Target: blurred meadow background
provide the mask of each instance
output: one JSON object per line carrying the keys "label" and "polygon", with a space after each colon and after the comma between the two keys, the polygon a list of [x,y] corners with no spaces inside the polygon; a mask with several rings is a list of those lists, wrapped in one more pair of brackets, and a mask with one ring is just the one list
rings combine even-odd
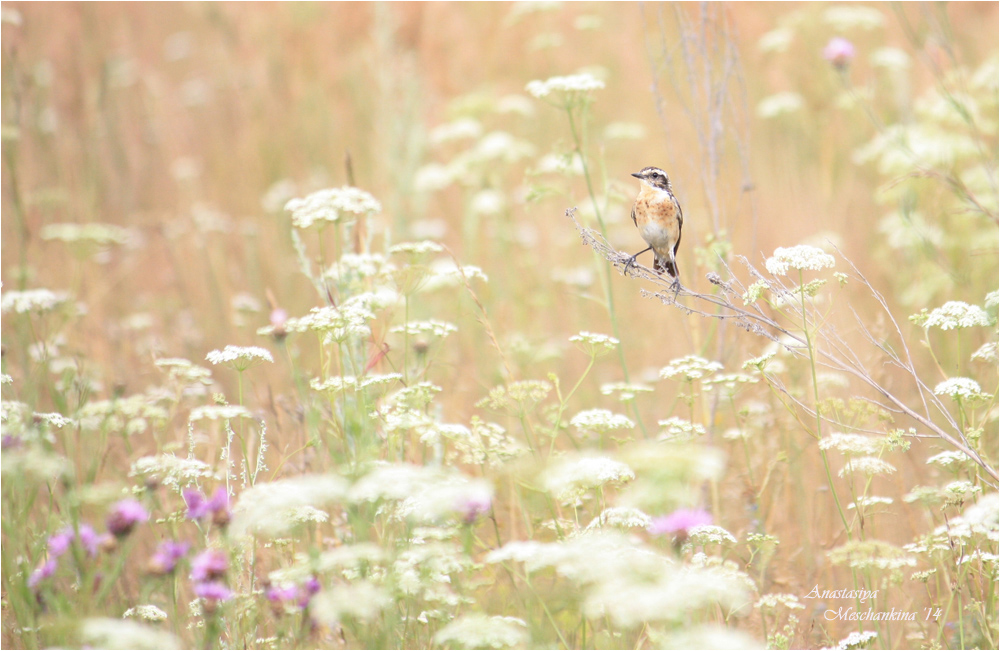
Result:
{"label": "blurred meadow background", "polygon": [[[8,648],[997,648],[997,528],[998,81],[997,4],[213,3],[2,3],[3,647]],[[666,169],[685,214],[678,299],[647,271],[622,275],[623,258],[646,247],[628,216],[645,165]]]}

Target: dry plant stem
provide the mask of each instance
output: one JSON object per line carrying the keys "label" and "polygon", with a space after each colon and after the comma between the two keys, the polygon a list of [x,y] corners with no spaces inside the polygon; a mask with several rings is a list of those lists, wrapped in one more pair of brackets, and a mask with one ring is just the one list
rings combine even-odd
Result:
{"label": "dry plant stem", "polygon": [[[966,440],[960,426],[932,390],[919,377],[900,328],[885,300],[850,260],[837,249],[841,256],[851,267],[857,279],[865,285],[890,320],[903,349],[902,357],[873,336],[859,315],[852,310],[861,331],[871,344],[889,359],[892,364],[906,372],[916,386],[922,405],[922,412],[918,412],[879,383],[866,368],[856,351],[841,338],[831,324],[814,327],[816,361],[825,367],[851,375],[878,393],[897,411],[906,415],[973,460],[985,474],[984,481],[996,489],[999,479],[997,469],[980,455]],[[709,274],[708,280],[720,289],[720,295],[701,294],[684,287],[675,295],[668,282],[651,270],[641,265],[632,265],[630,277],[648,281],[662,288],[661,292],[640,291],[645,296],[652,296],[689,314],[710,318],[730,320],[747,331],[778,343],[780,335],[799,343],[801,347],[784,346],[790,353],[803,357],[809,344],[801,335],[790,331],[768,316],[755,304],[743,308],[734,303],[742,294],[743,285],[725,265],[730,278],[724,282],[718,275]],[[575,209],[568,209],[566,213],[580,234],[582,241],[623,272],[629,256],[612,248],[602,236],[581,226],[575,217]],[[691,298],[693,302],[724,309],[724,313],[711,313],[693,306],[679,303],[677,298]],[[811,415],[816,412],[793,397],[784,387],[777,385],[778,389]],[[778,294],[791,292],[775,279],[769,279],[773,291]],[[950,432],[933,420],[931,406],[946,420]],[[739,258],[755,278],[764,279],[745,258]],[[793,307],[791,317],[803,308],[790,302],[789,307]]]}

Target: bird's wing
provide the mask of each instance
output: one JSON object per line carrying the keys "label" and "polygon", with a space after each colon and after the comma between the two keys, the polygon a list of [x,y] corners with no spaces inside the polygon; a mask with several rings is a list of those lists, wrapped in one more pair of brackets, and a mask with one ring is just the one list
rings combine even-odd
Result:
{"label": "bird's wing", "polygon": [[677,213],[678,227],[678,235],[674,247],[674,255],[676,255],[681,239],[683,223],[683,213],[680,205],[676,198],[671,195],[672,200]]}
{"label": "bird's wing", "polygon": [[635,210],[635,205],[634,202],[632,208],[631,213],[631,217],[633,221],[634,225],[638,226],[637,225],[636,215]]}

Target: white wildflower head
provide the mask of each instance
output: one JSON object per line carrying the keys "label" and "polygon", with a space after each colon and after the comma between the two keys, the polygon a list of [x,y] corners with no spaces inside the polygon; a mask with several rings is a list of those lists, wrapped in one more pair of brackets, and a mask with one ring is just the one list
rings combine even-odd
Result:
{"label": "white wildflower head", "polygon": [[197,407],[191,410],[189,417],[189,422],[194,422],[202,420],[232,420],[238,418],[251,418],[252,416],[248,409],[240,405],[209,405]]}
{"label": "white wildflower head", "polygon": [[507,387],[498,386],[491,390],[487,397],[477,402],[475,406],[480,408],[487,407],[494,410],[508,410],[516,412],[528,408],[545,399],[553,387],[550,383],[542,380],[523,380],[510,383]]}
{"label": "white wildflower head", "polygon": [[42,229],[40,234],[43,240],[57,240],[69,243],[93,244],[99,246],[119,245],[128,242],[128,231],[122,227],[110,224],[92,223],[83,224],[79,223],[59,223],[46,225]]}
{"label": "white wildflower head", "polygon": [[338,476],[325,474],[299,476],[270,482],[259,483],[241,493],[233,508],[233,518],[229,531],[235,537],[250,534],[274,538],[286,534],[302,521],[303,507],[317,508],[345,499],[348,487],[347,481]]}
{"label": "white wildflower head", "polygon": [[20,314],[29,312],[40,313],[51,311],[69,301],[69,295],[63,292],[56,292],[46,289],[34,289],[21,291],[10,291],[4,292],[0,301],[0,311],[5,313],[12,312]]}
{"label": "white wildflower head", "polygon": [[858,649],[863,647],[879,637],[877,631],[861,631],[863,632],[854,631],[838,642],[837,648],[846,650],[853,649]]}
{"label": "white wildflower head", "polygon": [[803,270],[818,270],[833,267],[835,262],[833,256],[825,253],[822,249],[808,245],[799,245],[792,247],[780,247],[775,250],[774,255],[765,261],[765,267],[770,274],[777,275],[786,275],[790,269]]}
{"label": "white wildflower head", "polygon": [[660,378],[667,379],[677,377],[686,381],[691,381],[702,378],[724,368],[721,363],[707,360],[695,355],[690,355],[673,360],[659,372]]}
{"label": "white wildflower head", "polygon": [[89,618],[82,621],[79,632],[81,648],[122,649],[177,649],[182,648],[179,640],[172,634],[158,627],[128,620],[112,618]]}
{"label": "white wildflower head", "polygon": [[721,544],[725,543],[736,544],[736,538],[724,528],[716,525],[698,525],[687,530],[688,536],[688,542],[694,545]]}
{"label": "white wildflower head", "polygon": [[412,256],[425,256],[441,252],[445,249],[439,244],[429,240],[415,242],[405,242],[393,245],[389,249],[389,254],[402,254]]}
{"label": "white wildflower head", "polygon": [[873,569],[889,571],[916,566],[916,558],[912,556],[905,550],[883,541],[870,539],[863,541],[853,541],[832,550],[827,554],[831,562],[835,565],[841,565],[861,570]]}
{"label": "white wildflower head", "polygon": [[604,528],[612,528],[624,530],[636,529],[645,530],[651,526],[652,518],[640,509],[628,507],[613,507],[604,510],[586,526],[587,531]]}
{"label": "white wildflower head", "polygon": [[342,286],[359,286],[365,279],[383,277],[396,269],[383,255],[375,253],[358,253],[348,252],[343,254],[339,260],[331,265],[325,273],[326,277]]}
{"label": "white wildflower head", "polygon": [[657,440],[666,441],[688,441],[705,435],[706,433],[704,426],[679,417],[672,417],[667,419],[658,421],[658,425],[664,429]]}
{"label": "white wildflower head", "polygon": [[435,634],[434,643],[441,646],[449,645],[456,648],[473,649],[506,649],[525,646],[529,640],[526,623],[519,618],[502,616],[488,616],[480,614],[461,615]]}
{"label": "white wildflower head", "polygon": [[453,324],[432,319],[427,321],[412,321],[402,325],[392,327],[389,332],[396,333],[405,333],[410,336],[419,336],[443,338],[452,333],[457,332],[457,327]]}
{"label": "white wildflower head", "polygon": [[704,383],[706,386],[724,391],[728,395],[733,395],[746,385],[758,383],[758,379],[752,376],[741,373],[728,373],[714,376],[706,379]]}
{"label": "white wildflower head", "polygon": [[959,301],[950,301],[928,313],[925,309],[919,313],[910,316],[910,320],[919,326],[926,328],[936,327],[945,330],[974,327],[987,327],[991,325],[989,314],[979,306],[969,304]]}
{"label": "white wildflower head", "polygon": [[358,620],[371,620],[392,603],[390,595],[381,587],[367,581],[360,581],[351,584],[339,585],[316,594],[310,602],[310,612],[314,619],[327,626],[334,627],[346,616]]}
{"label": "white wildflower head", "polygon": [[208,478],[212,476],[212,471],[209,465],[199,460],[191,458],[183,459],[171,454],[163,454],[155,456],[147,456],[134,461],[130,469],[129,477],[143,477],[148,482],[156,482],[172,488],[177,488],[189,485],[203,478]]}
{"label": "white wildflower head", "polygon": [[892,474],[896,470],[893,465],[879,458],[870,456],[850,458],[838,475],[844,477],[853,474],[860,474],[868,476]]}
{"label": "white wildflower head", "polygon": [[972,354],[971,359],[974,360],[983,362],[996,364],[998,361],[998,344],[995,342],[989,342],[984,344]]}
{"label": "white wildflower head", "polygon": [[573,417],[569,423],[583,432],[603,434],[611,431],[634,428],[634,423],[627,417],[621,414],[615,414],[605,409],[593,409],[580,412]]}
{"label": "white wildflower head", "polygon": [[892,504],[894,500],[888,497],[874,496],[859,496],[856,500],[848,505],[847,509],[865,508],[880,505],[887,505]]}
{"label": "white wildflower head", "polygon": [[551,77],[545,81],[537,80],[529,82],[526,87],[527,92],[537,98],[543,98],[555,93],[585,93],[595,90],[599,90],[605,87],[604,82],[589,74],[578,74],[574,75]]}
{"label": "white wildflower head", "polygon": [[458,473],[433,472],[426,474],[424,479],[416,485],[411,493],[399,502],[395,515],[400,519],[422,523],[433,524],[448,520],[456,520],[471,524],[480,516],[489,512],[492,504],[493,489],[489,483],[482,479],[471,479]]}
{"label": "white wildflower head", "polygon": [[524,454],[527,450],[517,439],[507,433],[503,427],[495,423],[486,422],[473,415],[469,428],[455,429],[443,433],[450,443],[447,460],[452,463],[458,461],[462,463],[482,466],[499,467],[508,460]]}
{"label": "white wildflower head", "polygon": [[286,203],[285,210],[292,212],[292,223],[296,228],[305,229],[317,224],[321,225],[376,214],[381,211],[381,204],[370,194],[357,188],[345,186],[317,191],[303,198],[295,198]]}
{"label": "white wildflower head", "polygon": [[805,607],[799,600],[797,596],[785,593],[771,593],[763,595],[754,605],[755,609],[772,613],[778,610],[778,608],[784,608],[789,610],[804,609]]}
{"label": "white wildflower head", "polygon": [[575,343],[580,350],[586,354],[595,357],[609,352],[619,345],[619,340],[613,337],[607,335],[588,332],[582,332],[569,338],[569,341]]}
{"label": "white wildflower head", "polygon": [[959,468],[963,467],[970,462],[970,458],[962,452],[956,451],[945,451],[932,456],[925,461],[929,465],[937,465],[941,467],[946,467]]}
{"label": "white wildflower head", "polygon": [[488,278],[481,268],[471,265],[458,266],[452,259],[441,259],[430,263],[429,274],[420,286],[420,291],[428,292],[446,288],[456,287],[473,280],[480,280],[487,283]]}
{"label": "white wildflower head", "polygon": [[627,402],[635,399],[639,393],[649,393],[653,391],[653,388],[646,385],[622,382],[616,382],[614,383],[608,383],[601,385],[600,392],[604,395],[611,395],[617,392],[619,399],[623,402]]}
{"label": "white wildflower head", "polygon": [[879,454],[883,448],[885,443],[884,438],[847,433],[834,433],[819,441],[819,448],[825,450],[834,449],[848,456],[870,456]]}
{"label": "white wildflower head", "polygon": [[582,456],[564,458],[556,462],[543,472],[542,481],[545,489],[561,502],[566,503],[577,501],[590,491],[609,485],[622,484],[635,479],[635,474],[629,466],[624,463],[602,456]]}
{"label": "white wildflower head", "polygon": [[764,98],[757,104],[756,111],[756,116],[766,119],[775,118],[784,115],[794,113],[802,109],[805,105],[804,98],[799,93],[792,91],[786,91],[773,94]]}
{"label": "white wildflower head", "polygon": [[243,371],[265,361],[273,363],[273,357],[270,352],[265,349],[254,346],[246,347],[227,345],[224,349],[211,351],[206,356],[206,360],[215,365],[226,365],[238,371]]}
{"label": "white wildflower head", "polygon": [[309,314],[302,317],[288,319],[284,327],[290,332],[314,332],[323,334],[332,341],[342,342],[350,338],[365,338],[371,333],[368,322],[375,318],[375,314],[360,301],[351,302],[345,301],[340,307],[328,306],[312,308]]}
{"label": "white wildflower head", "polygon": [[971,379],[963,377],[956,377],[950,378],[936,385],[934,391],[935,395],[948,396],[957,401],[969,401],[988,400],[992,394],[987,394],[982,391],[980,385],[975,381]]}
{"label": "white wildflower head", "polygon": [[135,618],[147,621],[157,622],[166,620],[168,616],[167,613],[157,606],[150,604],[146,604],[130,608],[123,613],[123,618]]}

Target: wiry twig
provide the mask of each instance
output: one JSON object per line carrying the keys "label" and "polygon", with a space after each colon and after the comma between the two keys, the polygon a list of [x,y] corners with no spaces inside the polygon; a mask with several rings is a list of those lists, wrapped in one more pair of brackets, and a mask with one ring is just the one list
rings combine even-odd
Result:
{"label": "wiry twig", "polygon": [[[986,482],[996,487],[998,479],[997,470],[970,445],[959,425],[934,393],[919,377],[902,333],[885,300],[850,260],[837,251],[853,270],[855,278],[866,286],[891,321],[902,346],[905,359],[877,340],[855,312],[855,317],[865,338],[894,366],[904,371],[914,382],[923,407],[922,412],[911,407],[872,376],[855,348],[847,344],[832,325],[823,322],[796,302],[789,301],[785,304],[793,318],[806,324],[816,336],[813,348],[817,363],[827,368],[851,375],[883,397],[894,412],[905,414],[966,455],[984,470],[992,480]],[[669,280],[640,264],[630,264],[628,276],[651,283],[659,289],[655,291],[640,289],[642,296],[656,298],[691,315],[730,321],[747,331],[764,337],[781,345],[792,354],[801,357],[808,356],[806,340],[800,335],[789,330],[769,316],[756,304],[741,307],[734,302],[744,294],[733,288],[745,289],[726,264],[722,265],[731,278],[724,280],[716,273],[708,274],[707,279],[720,290],[718,294],[701,294],[683,286],[675,292]],[[575,216],[575,208],[565,211],[580,234],[582,241],[603,257],[624,275],[630,256],[614,249],[597,233],[580,225]],[[751,276],[768,283],[770,291],[777,297],[791,297],[795,294],[777,278],[766,278],[745,259],[740,257]],[[797,399],[781,383],[771,382],[774,386],[810,415],[815,416],[815,411]],[[946,427],[936,423],[931,412],[931,406],[946,420]],[[698,304],[715,308],[714,313],[700,308]],[[678,302],[683,298],[691,301]]]}

